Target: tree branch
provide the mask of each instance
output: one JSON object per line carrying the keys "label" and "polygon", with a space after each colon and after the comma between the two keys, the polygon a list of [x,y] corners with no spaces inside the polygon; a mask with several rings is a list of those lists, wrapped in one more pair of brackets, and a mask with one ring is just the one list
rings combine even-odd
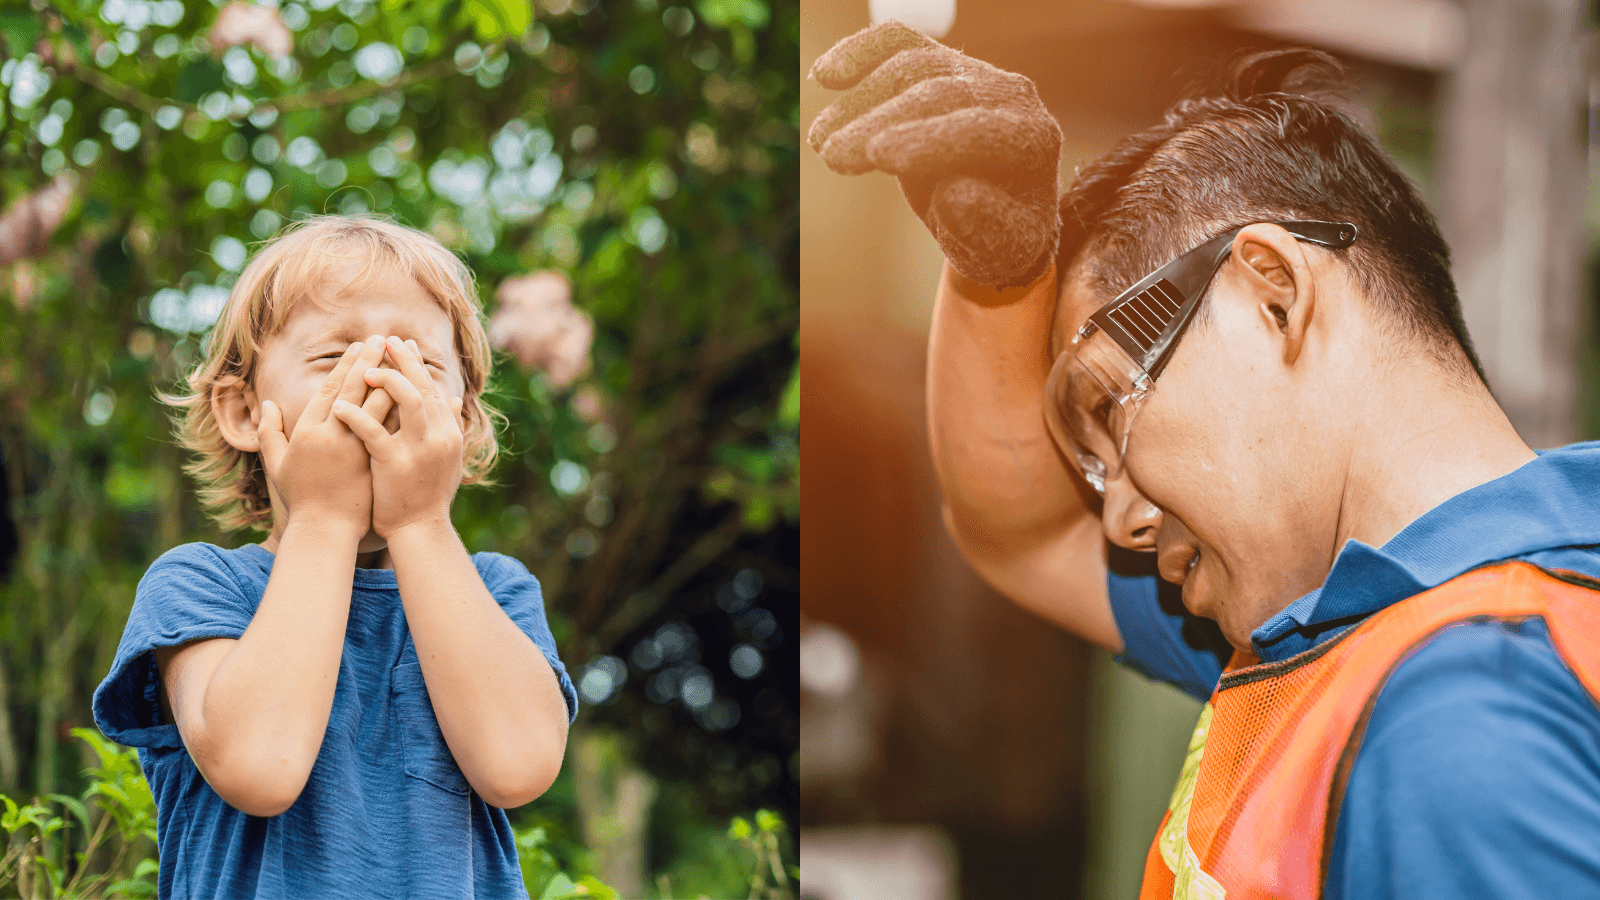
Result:
{"label": "tree branch", "polygon": [[681,555],[648,588],[634,594],[593,632],[592,647],[608,648],[650,617],[685,583],[728,550],[744,531],[743,508],[736,508],[716,526],[704,534]]}

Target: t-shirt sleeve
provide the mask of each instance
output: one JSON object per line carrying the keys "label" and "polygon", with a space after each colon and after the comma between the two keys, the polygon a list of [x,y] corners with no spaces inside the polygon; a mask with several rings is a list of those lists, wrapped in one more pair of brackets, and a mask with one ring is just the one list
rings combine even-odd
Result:
{"label": "t-shirt sleeve", "polygon": [[1189,613],[1182,605],[1181,587],[1162,580],[1156,573],[1156,554],[1133,552],[1112,546],[1108,555],[1108,592],[1114,617],[1124,644],[1124,651],[1115,659],[1152,679],[1174,685],[1187,694],[1201,700],[1209,699],[1233,651],[1215,622]]}
{"label": "t-shirt sleeve", "polygon": [[193,543],[171,549],[153,562],[138,584],[132,609],[109,673],[93,694],[92,708],[96,724],[107,737],[123,745],[153,748],[182,746],[176,726],[159,722],[159,673],[152,650],[209,638],[238,638],[249,625],[260,599],[259,593],[247,590],[247,581],[231,568],[217,548],[209,544]]}
{"label": "t-shirt sleeve", "polygon": [[554,639],[546,617],[540,584],[520,561],[502,554],[484,552],[473,555],[487,588],[510,618],[538,647],[554,671],[569,711],[569,723],[576,718],[578,703],[577,693],[568,673],[558,655]]}
{"label": "t-shirt sleeve", "polygon": [[1391,898],[1529,898],[1592,896],[1600,882],[1600,710],[1553,649],[1541,619],[1523,621],[1462,623],[1446,629],[1397,667],[1377,697],[1343,796],[1329,859],[1326,897],[1371,900]]}

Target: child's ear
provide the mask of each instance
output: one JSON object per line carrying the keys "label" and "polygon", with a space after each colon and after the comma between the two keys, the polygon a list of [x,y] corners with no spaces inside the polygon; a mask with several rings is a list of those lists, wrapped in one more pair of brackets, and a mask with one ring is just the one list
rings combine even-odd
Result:
{"label": "child's ear", "polygon": [[228,375],[221,378],[213,385],[210,398],[214,417],[225,441],[234,448],[243,452],[260,452],[260,440],[257,430],[260,422],[260,405],[254,392],[245,380],[236,375]]}

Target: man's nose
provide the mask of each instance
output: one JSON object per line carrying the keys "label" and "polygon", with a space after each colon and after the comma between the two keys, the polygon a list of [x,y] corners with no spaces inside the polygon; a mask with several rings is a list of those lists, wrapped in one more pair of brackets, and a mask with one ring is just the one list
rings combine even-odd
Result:
{"label": "man's nose", "polygon": [[1108,541],[1130,550],[1142,551],[1155,550],[1156,537],[1162,522],[1162,512],[1138,491],[1125,469],[1105,485],[1102,525]]}

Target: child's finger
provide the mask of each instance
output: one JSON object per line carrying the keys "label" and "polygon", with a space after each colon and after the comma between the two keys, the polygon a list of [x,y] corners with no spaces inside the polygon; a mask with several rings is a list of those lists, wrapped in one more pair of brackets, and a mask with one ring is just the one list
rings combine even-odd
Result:
{"label": "child's finger", "polygon": [[394,439],[381,424],[363,409],[347,401],[341,400],[335,402],[332,407],[332,412],[335,417],[348,426],[353,433],[362,440],[372,458],[381,462],[388,458],[393,449]]}
{"label": "child's finger", "polygon": [[410,431],[424,431],[427,426],[426,404],[423,396],[409,380],[399,371],[392,369],[374,369],[367,370],[367,383],[373,387],[384,389],[399,407],[400,422],[401,428]]}
{"label": "child's finger", "polygon": [[[439,387],[423,358],[418,344],[414,339],[405,341],[415,356],[418,363],[420,374],[425,377],[427,386],[433,389],[432,396],[442,403],[445,399],[445,394]],[[442,424],[447,417],[444,408],[439,408],[436,412],[437,424]]]}
{"label": "child's finger", "polygon": [[308,422],[324,422],[329,416],[332,403],[336,400],[348,374],[353,370],[358,353],[364,348],[365,344],[361,342],[355,342],[348,346],[328,377],[313,396],[300,416]]}
{"label": "child's finger", "polygon": [[391,411],[396,405],[391,394],[384,388],[378,387],[371,390],[361,408],[376,421],[384,423]]}
{"label": "child's finger", "polygon": [[382,336],[374,335],[369,337],[356,357],[353,366],[340,390],[337,398],[358,406],[362,403],[367,393],[368,386],[362,374],[366,369],[380,364],[383,358],[384,346]]}
{"label": "child's finger", "polygon": [[276,472],[288,442],[283,432],[283,423],[281,410],[270,399],[262,402],[260,418],[257,433],[263,465],[269,477]]}
{"label": "child's finger", "polygon": [[[416,390],[419,396],[425,398],[434,398],[438,396],[438,390],[422,361],[415,341],[404,341],[392,335],[388,339],[388,351],[400,371]],[[432,417],[431,403],[422,405],[422,418],[417,424],[425,426]]]}
{"label": "child's finger", "polygon": [[447,433],[461,435],[464,431],[459,414],[461,399],[451,396],[447,397],[441,394],[432,398],[431,402],[435,408],[435,412],[441,428],[445,429]]}

